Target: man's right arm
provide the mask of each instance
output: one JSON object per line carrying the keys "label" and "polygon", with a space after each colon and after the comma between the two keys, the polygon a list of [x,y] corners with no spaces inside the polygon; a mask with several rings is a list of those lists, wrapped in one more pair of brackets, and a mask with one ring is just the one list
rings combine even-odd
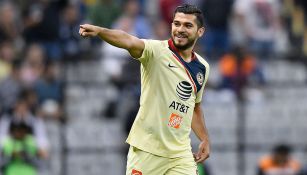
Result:
{"label": "man's right arm", "polygon": [[80,25],[79,34],[84,37],[93,37],[97,36],[108,43],[116,47],[122,48],[127,50],[133,58],[140,58],[142,55],[145,45],[144,41],[121,30],[119,30],[109,29],[92,25],[86,24],[82,25]]}

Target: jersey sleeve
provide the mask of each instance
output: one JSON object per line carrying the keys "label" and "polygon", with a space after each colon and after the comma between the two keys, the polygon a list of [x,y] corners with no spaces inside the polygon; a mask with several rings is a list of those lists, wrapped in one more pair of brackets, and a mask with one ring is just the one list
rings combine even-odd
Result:
{"label": "jersey sleeve", "polygon": [[146,67],[151,61],[152,63],[152,59],[153,59],[157,56],[155,55],[159,52],[157,52],[159,48],[158,49],[159,45],[159,41],[154,40],[150,40],[142,39],[144,41],[145,45],[145,47],[142,54],[140,58],[137,59],[142,63],[142,65]]}
{"label": "jersey sleeve", "polygon": [[137,59],[144,65],[147,65],[148,61],[152,56],[153,58],[153,48],[150,40],[142,39],[144,42],[145,43],[145,47],[142,54],[140,58]]}
{"label": "jersey sleeve", "polygon": [[200,91],[197,93],[196,100],[196,101],[194,102],[199,103],[202,101],[202,98],[205,86],[207,82],[209,76],[210,68],[209,64],[206,63],[205,65],[206,69],[204,82],[202,86]]}

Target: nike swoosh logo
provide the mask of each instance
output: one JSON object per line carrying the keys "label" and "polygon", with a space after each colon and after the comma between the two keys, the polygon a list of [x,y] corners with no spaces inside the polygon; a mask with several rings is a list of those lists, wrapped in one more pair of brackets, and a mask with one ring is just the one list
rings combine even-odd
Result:
{"label": "nike swoosh logo", "polygon": [[169,62],[168,67],[173,68],[179,68],[175,66],[170,64]]}

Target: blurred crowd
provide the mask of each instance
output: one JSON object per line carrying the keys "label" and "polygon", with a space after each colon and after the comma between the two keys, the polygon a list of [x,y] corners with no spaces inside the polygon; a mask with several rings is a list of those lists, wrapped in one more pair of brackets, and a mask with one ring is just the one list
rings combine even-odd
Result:
{"label": "blurred crowd", "polygon": [[[128,53],[120,49],[112,47],[96,38],[92,39],[81,39],[78,33],[79,24],[86,23],[122,30],[141,38],[166,39],[170,38],[170,27],[174,8],[183,3],[190,3],[198,5],[204,11],[206,34],[194,49],[199,52],[211,62],[217,62],[222,79],[221,83],[216,88],[226,88],[231,89],[240,97],[241,89],[247,85],[263,85],[265,81],[259,62],[272,59],[285,59],[307,63],[307,1],[301,0],[125,0],[0,0],[0,145],[1,151],[0,166],[5,175],[19,174],[20,168],[28,175],[36,175],[36,167],[41,167],[42,161],[48,159],[49,146],[44,121],[49,120],[55,120],[60,122],[64,120],[64,82],[62,77],[66,63],[89,59],[103,59],[103,68],[109,77],[109,81],[116,88],[121,96],[129,96],[133,101],[137,101],[140,93],[138,65],[136,61],[130,61]],[[122,102],[117,98],[109,103],[105,116],[118,115],[116,106]],[[136,108],[132,106],[128,112],[130,116],[126,122],[127,133],[136,114]]]}
{"label": "blurred crowd", "polygon": [[293,157],[291,153],[292,153],[292,149],[289,145],[285,145],[281,144],[280,145],[276,145],[272,150],[271,154],[263,156],[260,160],[258,164],[257,173],[257,175],[280,175],[284,174],[293,175],[305,175],[306,171],[302,169],[301,171],[301,165],[299,161],[294,158]]}

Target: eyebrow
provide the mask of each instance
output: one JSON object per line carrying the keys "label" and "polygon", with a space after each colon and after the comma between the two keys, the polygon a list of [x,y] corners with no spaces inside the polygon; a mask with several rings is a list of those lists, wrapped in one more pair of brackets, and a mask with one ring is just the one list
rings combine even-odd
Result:
{"label": "eyebrow", "polygon": [[[189,22],[183,22],[183,24],[188,24],[195,25],[193,23]],[[174,22],[181,23],[180,21],[176,20],[175,21],[174,19],[173,24]]]}

